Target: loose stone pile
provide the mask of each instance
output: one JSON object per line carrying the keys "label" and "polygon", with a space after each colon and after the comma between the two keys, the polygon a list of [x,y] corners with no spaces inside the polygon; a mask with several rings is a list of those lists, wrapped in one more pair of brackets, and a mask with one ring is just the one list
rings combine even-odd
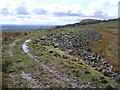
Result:
{"label": "loose stone pile", "polygon": [[[62,33],[55,33],[47,34],[47,36],[45,37],[40,38],[39,40],[35,40],[35,43],[41,42],[39,43],[44,46],[48,46],[51,45],[55,47],[53,48],[58,48],[62,51],[64,51],[68,53],[70,55],[76,56],[80,58],[81,59],[82,59],[89,65],[90,65],[96,70],[103,73],[106,76],[114,78],[114,80],[116,80],[119,84],[120,82],[120,75],[117,73],[112,71],[112,66],[102,57],[96,53],[95,54],[92,50],[92,44],[91,46],[89,42],[88,44],[88,41],[92,41],[95,42],[101,39],[102,39],[102,35],[98,32],[90,29],[85,29],[83,30],[69,31]],[[65,59],[67,59],[71,60],[66,56],[62,55],[58,55],[61,57]],[[52,53],[52,49],[51,51],[48,51]],[[74,60],[72,60],[72,61],[76,61]],[[52,54],[55,55],[57,54]]]}

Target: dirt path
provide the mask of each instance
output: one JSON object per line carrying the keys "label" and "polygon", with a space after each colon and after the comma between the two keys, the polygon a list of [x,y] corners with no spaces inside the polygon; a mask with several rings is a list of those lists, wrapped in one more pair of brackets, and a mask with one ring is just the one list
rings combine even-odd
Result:
{"label": "dirt path", "polygon": [[[72,76],[68,76],[64,74],[65,75],[60,74],[60,72],[57,72],[55,68],[54,67],[50,67],[40,62],[38,62],[40,61],[36,59],[36,56],[32,55],[29,51],[30,50],[26,50],[29,52],[25,52],[27,53],[27,55],[40,64],[41,67],[42,65],[42,68],[53,75],[53,77],[55,77],[53,81],[57,81],[57,82],[61,83],[62,87],[63,86],[67,85],[68,87],[75,88],[80,88],[85,87],[83,88],[88,87],[89,87],[91,86],[87,83],[85,83],[81,80],[79,79],[78,81],[77,77],[74,76],[70,77]],[[24,43],[26,46],[27,48],[28,42],[26,42],[27,41],[29,40],[26,40],[25,43]]]}

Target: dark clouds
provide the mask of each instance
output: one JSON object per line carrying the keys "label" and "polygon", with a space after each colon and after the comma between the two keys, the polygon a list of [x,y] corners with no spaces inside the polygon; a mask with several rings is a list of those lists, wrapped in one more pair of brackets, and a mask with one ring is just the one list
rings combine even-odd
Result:
{"label": "dark clouds", "polygon": [[42,14],[47,14],[48,12],[48,11],[41,8],[42,9],[36,8],[33,10],[34,13],[39,15]]}
{"label": "dark clouds", "polygon": [[53,15],[58,16],[82,16],[84,15],[80,12],[76,13],[74,13],[70,10],[66,11],[68,12],[54,12]]}

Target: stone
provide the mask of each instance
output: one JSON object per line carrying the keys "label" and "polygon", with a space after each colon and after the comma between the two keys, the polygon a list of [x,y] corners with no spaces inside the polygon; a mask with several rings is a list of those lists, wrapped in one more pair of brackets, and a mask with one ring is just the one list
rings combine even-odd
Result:
{"label": "stone", "polygon": [[82,63],[77,63],[82,65],[84,64]]}
{"label": "stone", "polygon": [[54,48],[58,48],[58,44],[54,44]]}
{"label": "stone", "polygon": [[77,60],[70,58],[68,59],[71,61],[72,61],[76,62]]}
{"label": "stone", "polygon": [[89,71],[85,71],[85,74],[90,74],[90,72]]}
{"label": "stone", "polygon": [[109,71],[104,69],[103,68],[102,72],[104,75],[109,77],[110,75]]}
{"label": "stone", "polygon": [[106,84],[107,82],[105,79],[101,81],[101,83]]}
{"label": "stone", "polygon": [[64,55],[60,55],[61,58],[68,59],[68,57]]}
{"label": "stone", "polygon": [[41,37],[40,40],[46,40],[46,38],[45,37]]}
{"label": "stone", "polygon": [[103,80],[105,78],[103,76],[99,76],[99,79]]}
{"label": "stone", "polygon": [[72,52],[74,51],[70,50],[69,49],[68,54],[72,55],[74,53]]}
{"label": "stone", "polygon": [[112,86],[110,85],[109,85],[105,87],[105,90],[114,90]]}
{"label": "stone", "polygon": [[56,56],[60,56],[58,53],[54,52],[53,51],[52,55],[58,57]]}
{"label": "stone", "polygon": [[115,80],[117,83],[120,83],[120,77]]}
{"label": "stone", "polygon": [[101,68],[97,68],[97,70],[101,72],[103,70],[102,66]]}
{"label": "stone", "polygon": [[53,49],[51,49],[47,51],[50,53],[53,53]]}

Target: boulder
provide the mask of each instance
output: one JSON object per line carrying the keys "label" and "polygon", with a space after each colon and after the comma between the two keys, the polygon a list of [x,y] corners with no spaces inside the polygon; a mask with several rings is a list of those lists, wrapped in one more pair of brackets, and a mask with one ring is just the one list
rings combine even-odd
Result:
{"label": "boulder", "polygon": [[61,58],[68,59],[69,57],[64,55],[60,55]]}
{"label": "boulder", "polygon": [[58,48],[58,44],[56,42],[54,45],[54,48]]}
{"label": "boulder", "polygon": [[104,75],[109,77],[110,76],[111,76],[109,71],[105,69],[103,69],[102,72]]}
{"label": "boulder", "polygon": [[49,49],[48,51],[49,53],[53,53],[53,49]]}

